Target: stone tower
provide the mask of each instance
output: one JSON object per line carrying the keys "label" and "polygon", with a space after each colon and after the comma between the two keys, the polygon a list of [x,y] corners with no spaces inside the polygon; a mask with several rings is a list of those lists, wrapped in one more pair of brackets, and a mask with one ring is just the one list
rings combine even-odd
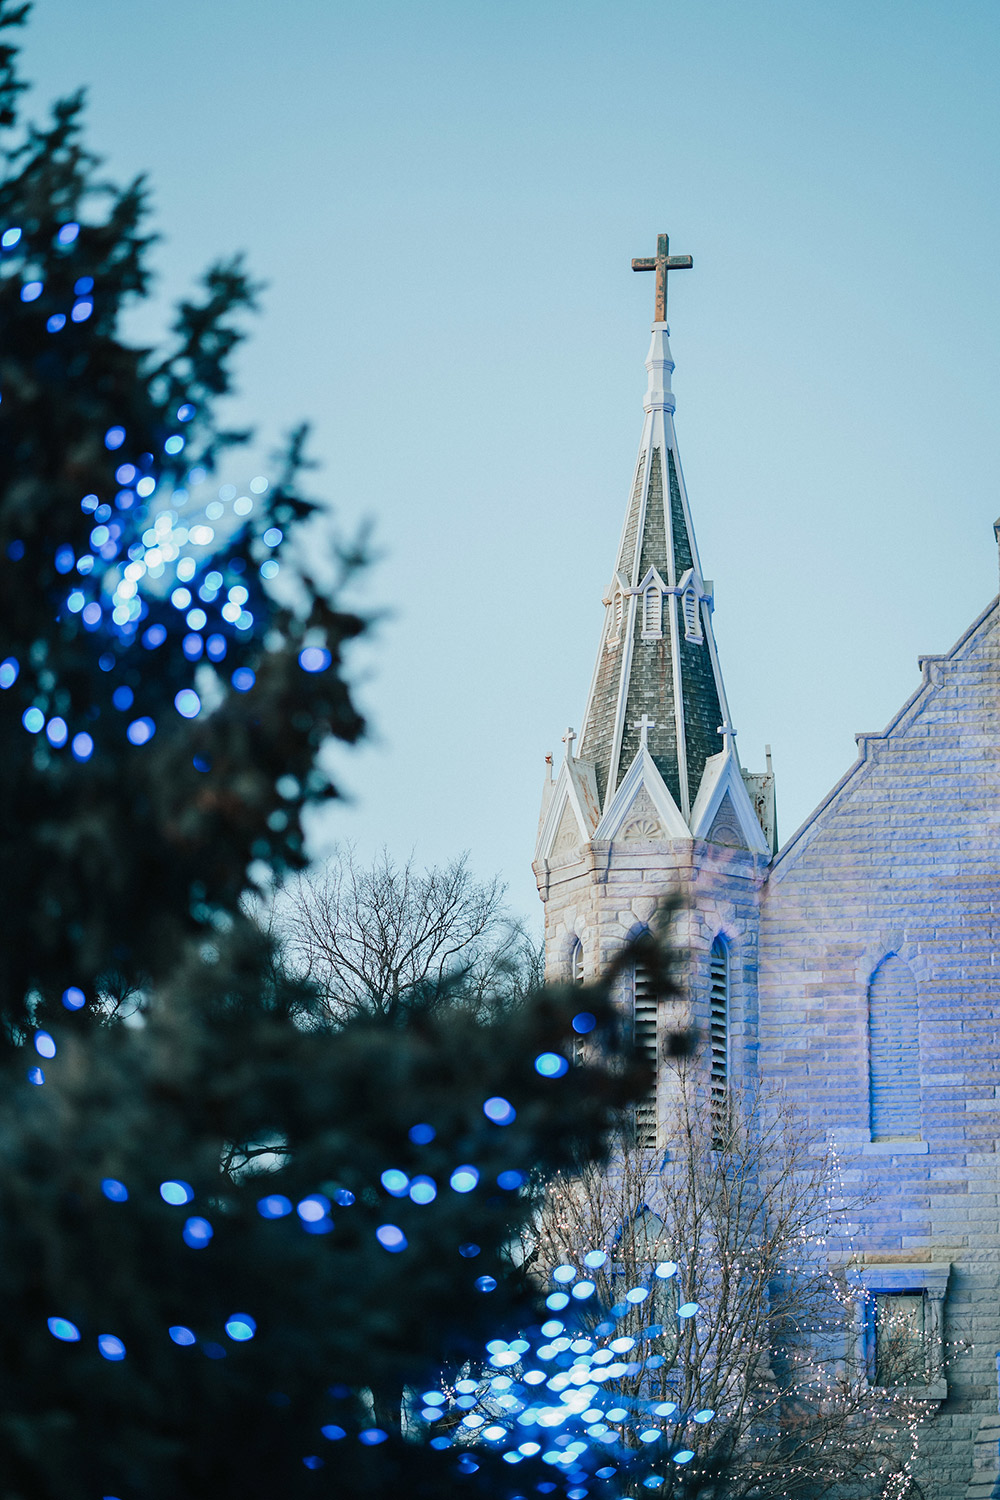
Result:
{"label": "stone tower", "polygon": [[[711,1039],[711,1071],[717,1088],[755,1065],[757,1025],[757,936],[761,884],[775,846],[773,778],[743,771],[738,760],[712,626],[713,589],[702,573],[676,439],[668,325],[660,319],[652,327],[642,434],[614,566],[604,601],[604,623],[577,755],[571,730],[558,774],[545,784],[534,868],[545,911],[546,960],[549,977],[585,979],[604,969],[617,949],[648,922],[661,899],[674,892],[684,898],[677,940],[687,955],[686,1002],[655,1003],[640,969],[629,977],[621,1001],[634,1020],[636,1038],[656,1067],[658,1034],[689,1020]],[[656,1144],[666,1082],[662,1079],[639,1116],[645,1143]],[[665,314],[665,293],[656,308]]]}

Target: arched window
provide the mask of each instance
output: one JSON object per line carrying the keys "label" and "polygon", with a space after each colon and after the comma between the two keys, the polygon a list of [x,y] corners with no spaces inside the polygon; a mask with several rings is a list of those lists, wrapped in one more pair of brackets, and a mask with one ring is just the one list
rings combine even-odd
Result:
{"label": "arched window", "polygon": [[730,1065],[730,971],[728,946],[722,936],[717,936],[712,945],[710,957],[710,1071],[711,1107],[713,1130],[713,1148],[721,1148],[727,1114]]}
{"label": "arched window", "polygon": [[616,641],[620,638],[622,629],[624,612],[624,595],[621,588],[616,588],[613,603],[613,617],[612,636]]}
{"label": "arched window", "polygon": [[920,1138],[920,1062],[916,981],[908,965],[895,954],[891,954],[873,971],[868,990],[869,1071],[870,1128],[872,1141],[898,1138]]}
{"label": "arched window", "polygon": [[[570,978],[572,984],[581,986],[585,983],[583,947],[580,939],[576,937],[570,955]],[[576,1035],[574,1039],[574,1059],[577,1064],[587,1061],[587,1037],[583,1035]]]}
{"label": "arched window", "polygon": [[658,1069],[657,999],[649,968],[641,960],[633,966],[633,1021],[635,1046],[643,1052],[653,1071],[653,1080],[648,1094],[636,1107],[637,1144],[641,1147],[655,1148],[657,1141],[657,1091]]}
{"label": "arched window", "polygon": [[584,985],[584,963],[582,942],[577,938],[573,945],[570,960],[571,982],[576,985]]}
{"label": "arched window", "polygon": [[658,585],[652,582],[646,589],[643,595],[643,625],[642,630],[643,636],[656,638],[662,636],[662,594]]}
{"label": "arched window", "polygon": [[701,641],[702,634],[698,601],[698,597],[693,584],[689,584],[684,592],[682,600],[685,635],[688,640]]}

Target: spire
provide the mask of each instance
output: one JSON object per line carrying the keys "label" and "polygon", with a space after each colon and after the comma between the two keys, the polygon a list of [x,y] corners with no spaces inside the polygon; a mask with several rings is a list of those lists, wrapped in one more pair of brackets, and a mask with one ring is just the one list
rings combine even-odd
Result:
{"label": "spire", "polygon": [[[733,759],[733,735],[712,628],[712,587],[702,575],[674,429],[673,361],[666,322],[660,317],[654,324],[646,365],[648,374],[642,437],[612,579],[605,598],[606,618],[580,744],[580,760],[593,763],[601,809],[605,812],[639,751],[646,748],[688,827],[709,759],[727,751]],[[669,257],[667,236],[659,236],[657,258],[633,263],[633,269],[657,271],[656,311],[665,313],[667,271],[690,267],[691,257]]]}

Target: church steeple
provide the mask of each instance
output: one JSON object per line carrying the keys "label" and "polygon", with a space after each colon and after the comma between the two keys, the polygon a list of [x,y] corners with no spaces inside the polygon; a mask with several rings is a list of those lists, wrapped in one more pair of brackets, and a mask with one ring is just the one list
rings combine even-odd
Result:
{"label": "church steeple", "polygon": [[655,318],[646,363],[648,375],[642,434],[612,576],[604,597],[605,621],[577,753],[571,739],[557,781],[548,785],[535,858],[543,863],[586,842],[613,843],[620,838],[702,839],[770,857],[773,847],[773,777],[746,774],[740,767],[714,638],[712,585],[704,581],[674,429],[673,362],[666,319],[668,272],[691,267],[690,256],[670,256],[667,235],[660,235],[656,257],[632,262],[634,270],[656,272]]}
{"label": "church steeple", "polygon": [[643,432],[615,566],[605,599],[606,619],[582,734],[581,758],[593,762],[602,809],[607,807],[644,741],[683,819],[688,825],[708,759],[731,747],[731,727],[712,629],[712,598],[701,569],[672,421],[676,402],[670,385],[674,366],[665,322],[656,322],[646,361],[648,375]]}

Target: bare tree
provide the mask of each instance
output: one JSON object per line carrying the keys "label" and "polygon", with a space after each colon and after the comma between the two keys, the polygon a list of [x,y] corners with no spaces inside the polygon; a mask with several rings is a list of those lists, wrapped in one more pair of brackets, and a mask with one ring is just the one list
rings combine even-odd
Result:
{"label": "bare tree", "polygon": [[480,883],[470,872],[466,854],[443,866],[420,871],[411,858],[398,865],[384,848],[370,864],[361,863],[353,846],[345,843],[321,870],[302,877],[288,892],[280,921],[290,962],[324,990],[332,1017],[341,1021],[358,1014],[391,1015],[442,998],[461,1001],[477,1013],[514,1003],[541,982],[540,947],[504,904],[505,888],[497,879]]}
{"label": "bare tree", "polygon": [[660,1495],[723,1500],[798,1500],[830,1494],[855,1500],[920,1495],[911,1473],[917,1429],[928,1408],[905,1388],[923,1383],[912,1369],[913,1347],[904,1337],[880,1341],[880,1365],[895,1362],[893,1376],[875,1385],[855,1332],[857,1307],[840,1272],[851,1237],[845,1218],[859,1206],[844,1202],[833,1160],[804,1134],[778,1095],[732,1091],[723,1126],[694,1066],[678,1067],[667,1129],[668,1157],[636,1146],[634,1131],[625,1124],[610,1168],[589,1167],[553,1182],[525,1260],[537,1273],[607,1255],[603,1266],[582,1273],[596,1282],[594,1324],[611,1308],[616,1334],[637,1339],[619,1389],[633,1416],[621,1423],[621,1439],[637,1448],[639,1426],[659,1425],[672,1449],[694,1451],[685,1466],[668,1465]]}

